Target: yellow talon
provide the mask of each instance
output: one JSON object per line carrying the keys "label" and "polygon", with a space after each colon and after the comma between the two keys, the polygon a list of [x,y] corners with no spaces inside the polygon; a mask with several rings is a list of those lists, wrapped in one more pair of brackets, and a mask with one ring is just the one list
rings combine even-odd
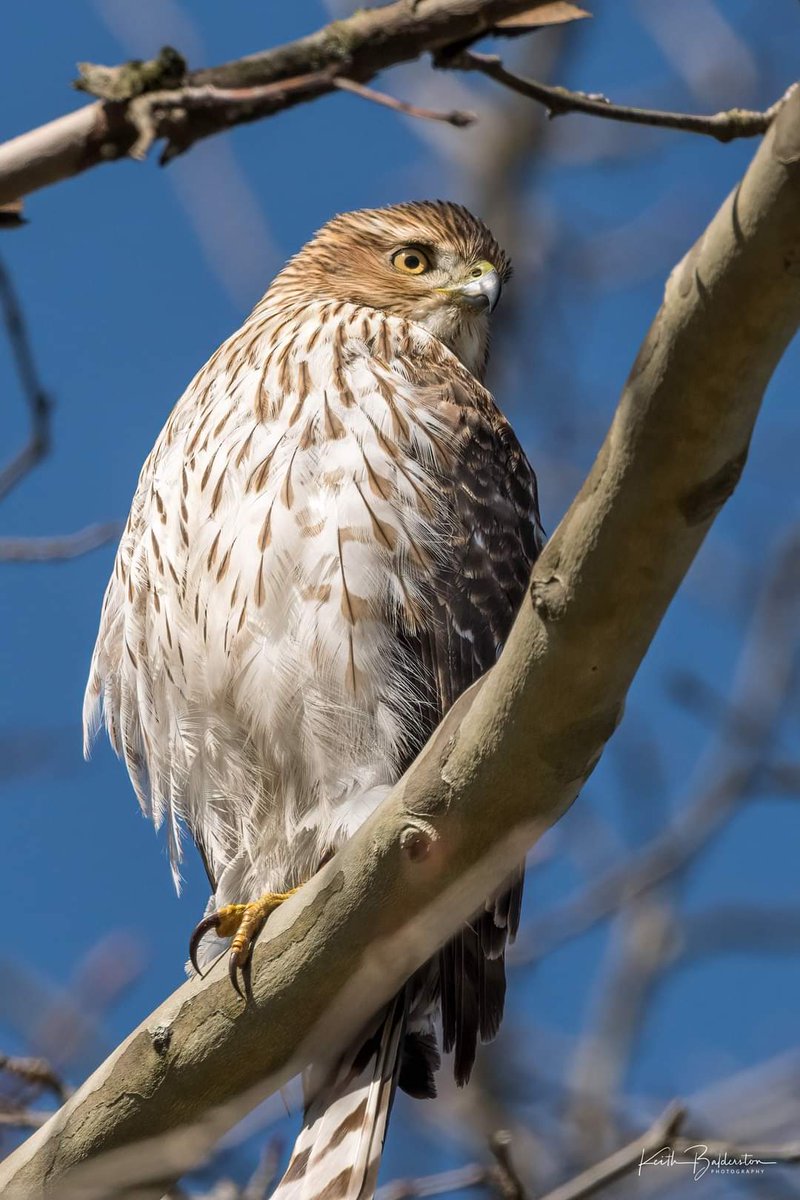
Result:
{"label": "yellow talon", "polygon": [[218,935],[223,938],[233,937],[239,929],[248,906],[244,904],[231,904],[220,909],[214,914],[217,919],[215,927]]}
{"label": "yellow talon", "polygon": [[[254,902],[226,905],[203,919],[194,930],[190,942],[190,959],[197,974],[202,975],[197,960],[197,952],[202,938],[212,929],[222,938],[232,938],[229,962],[229,974],[234,988],[245,1000],[250,994],[250,969],[253,947],[270,914],[299,889],[294,888],[282,893],[265,893]],[[240,990],[237,971],[241,972],[247,995]]]}

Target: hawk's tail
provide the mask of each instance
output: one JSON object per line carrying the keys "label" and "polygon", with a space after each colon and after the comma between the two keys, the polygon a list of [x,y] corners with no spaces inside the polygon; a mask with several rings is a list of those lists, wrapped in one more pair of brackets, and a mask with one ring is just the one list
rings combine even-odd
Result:
{"label": "hawk's tail", "polygon": [[406,1000],[402,992],[384,1012],[370,1036],[360,1039],[308,1099],[303,1127],[296,1141],[288,1167],[270,1200],[363,1200],[373,1200],[389,1114],[397,1081],[406,1021]]}

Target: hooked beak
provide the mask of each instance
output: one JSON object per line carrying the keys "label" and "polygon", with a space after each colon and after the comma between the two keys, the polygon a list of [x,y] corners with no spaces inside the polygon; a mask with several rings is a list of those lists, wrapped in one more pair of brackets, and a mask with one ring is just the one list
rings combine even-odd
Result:
{"label": "hooked beak", "polygon": [[486,260],[475,266],[469,274],[465,282],[449,290],[450,294],[469,305],[479,308],[488,308],[490,313],[494,310],[500,298],[502,287],[502,281],[494,265]]}

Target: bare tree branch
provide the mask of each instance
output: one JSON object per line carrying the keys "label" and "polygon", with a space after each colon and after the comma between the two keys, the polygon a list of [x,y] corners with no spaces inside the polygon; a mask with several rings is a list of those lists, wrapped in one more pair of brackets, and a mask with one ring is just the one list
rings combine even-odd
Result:
{"label": "bare tree branch", "polygon": [[429,0],[423,5],[399,0],[377,8],[364,8],[297,41],[215,67],[191,72],[181,78],[179,56],[169,51],[150,63],[84,70],[84,86],[102,90],[106,98],[0,145],[0,205],[105,162],[143,153],[155,139],[165,139],[164,162],[189,148],[195,141],[245,122],[253,121],[336,90],[337,77],[365,85],[381,70],[453,44],[473,41],[495,28],[502,19],[549,6],[549,0]]}
{"label": "bare tree branch", "polygon": [[[752,1147],[715,1139],[692,1138],[680,1132],[688,1114],[683,1106],[673,1101],[647,1130],[613,1153],[547,1193],[541,1200],[585,1200],[606,1190],[611,1185],[640,1167],[645,1160],[659,1154],[666,1156],[671,1152],[678,1158],[685,1155],[690,1165],[697,1153],[701,1159],[758,1160],[765,1163],[795,1164],[800,1160],[800,1141],[780,1146]],[[441,1195],[473,1187],[483,1187],[505,1200],[524,1200],[525,1192],[512,1169],[506,1176],[510,1184],[496,1174],[497,1168],[472,1164],[465,1167],[431,1176],[393,1182],[380,1189],[376,1200],[413,1200],[418,1197]],[[507,1158],[500,1159],[502,1172],[508,1171]]]}
{"label": "bare tree branch", "polygon": [[40,1057],[23,1057],[0,1054],[0,1085],[10,1084],[10,1087],[0,1086],[0,1128],[23,1130],[39,1129],[52,1115],[52,1111],[38,1110],[32,1107],[32,1102],[48,1092],[62,1104],[72,1092],[50,1062]]}
{"label": "bare tree branch", "polygon": [[786,97],[781,99],[764,111],[752,111],[737,108],[709,115],[679,113],[614,104],[603,95],[574,91],[558,86],[553,86],[521,77],[508,71],[498,57],[461,50],[454,54],[440,53],[435,60],[437,66],[450,69],[477,71],[510,89],[545,106],[550,117],[571,113],[581,113],[625,123],[677,130],[710,136],[721,142],[728,142],[738,138],[759,136],[766,132]]}
{"label": "bare tree branch", "polygon": [[68,560],[86,554],[119,537],[121,526],[119,522],[106,522],[91,525],[70,534],[41,537],[0,537],[0,562],[48,562]]}
{"label": "bare tree branch", "polygon": [[7,1111],[0,1109],[0,1127],[16,1129],[40,1129],[52,1116],[52,1112],[26,1109],[13,1109]]}
{"label": "bare tree branch", "polygon": [[338,77],[333,81],[337,88],[351,93],[405,115],[428,120],[438,121],[458,127],[465,127],[473,123],[478,119],[475,113],[462,110],[454,110],[447,112],[440,112],[408,103],[343,77]]}
{"label": "bare tree branch", "polygon": [[50,1091],[61,1101],[67,1100],[70,1090],[49,1062],[42,1058],[19,1057],[0,1054],[0,1073],[4,1072],[35,1086],[37,1089]]}
{"label": "bare tree branch", "polygon": [[231,991],[224,961],[182,987],[142,1024],[43,1128],[0,1166],[0,1188],[8,1198],[56,1190],[60,1199],[92,1177],[99,1196],[137,1170],[148,1174],[139,1194],[159,1198],[171,1180],[249,1109],[311,1061],[324,1064],[448,937],[498,889],[529,847],[574,801],[621,717],[625,695],[658,625],[717,513],[737,486],[766,384],[800,323],[800,99],[798,92],[782,108],[741,183],[669,279],[663,303],[634,364],[606,441],[586,482],[535,566],[529,590],[497,665],[456,703],[418,759],[377,812],[313,879],[274,914],[254,954],[253,1002],[245,1008]]}
{"label": "bare tree branch", "polygon": [[22,309],[10,276],[4,265],[0,261],[0,307],[22,391],[29,410],[31,427],[28,442],[0,470],[0,499],[10,492],[30,470],[34,468],[48,452],[50,445],[50,421],[51,401],[39,378]]}
{"label": "bare tree branch", "polygon": [[748,1157],[764,1161],[790,1163],[800,1162],[800,1143],[794,1143],[781,1147],[741,1147],[728,1143],[686,1137],[679,1132],[687,1113],[679,1104],[669,1106],[645,1133],[571,1180],[550,1191],[542,1200],[583,1200],[604,1190],[611,1184],[638,1168],[644,1160],[662,1152],[666,1155],[671,1151],[678,1157],[686,1155],[693,1156],[697,1150],[711,1158],[726,1156],[730,1159]]}
{"label": "bare tree branch", "polygon": [[464,1167],[428,1176],[394,1181],[379,1189],[375,1200],[413,1200],[420,1197],[445,1195],[452,1192],[482,1187],[499,1200],[527,1200],[525,1190],[518,1176],[511,1157],[511,1135],[505,1131],[498,1131],[489,1138],[489,1150],[494,1160],[493,1165],[470,1164]]}
{"label": "bare tree branch", "polygon": [[796,955],[800,946],[800,914],[795,907],[765,906],[732,903],[715,906],[687,918],[678,934],[676,950],[679,956],[678,962],[708,961],[711,955],[747,952],[760,955]]}
{"label": "bare tree branch", "polygon": [[[0,469],[0,499],[4,498],[49,452],[51,443],[50,421],[52,402],[40,379],[23,310],[9,272],[0,260],[0,308],[22,392],[30,415],[30,432],[27,442]],[[52,537],[0,537],[0,562],[38,562],[64,560],[80,556],[117,537],[121,529],[118,521],[91,525],[72,534]]]}
{"label": "bare tree branch", "polygon": [[479,1187],[485,1187],[488,1183],[490,1168],[477,1164],[471,1164],[463,1167],[427,1176],[393,1181],[381,1187],[376,1194],[376,1200],[416,1200],[421,1197],[438,1196]]}
{"label": "bare tree branch", "polygon": [[488,1182],[500,1200],[527,1200],[526,1192],[519,1177],[511,1155],[512,1137],[507,1130],[499,1130],[489,1138],[489,1148],[495,1162],[489,1173]]}
{"label": "bare tree branch", "polygon": [[590,1161],[616,1144],[616,1115],[625,1074],[647,1010],[647,1002],[656,979],[672,957],[675,916],[664,898],[649,894],[622,910],[595,985],[594,1014],[577,1043],[571,1070],[570,1090],[572,1094],[567,1110],[570,1124],[573,1154],[577,1151],[582,1162]]}
{"label": "bare tree branch", "polygon": [[533,28],[536,8],[548,9],[548,0],[428,0],[424,6],[398,0],[376,9],[363,9],[300,40],[219,66],[188,72],[178,53],[166,48],[156,60],[112,68],[83,64],[79,87],[102,97],[100,102],[73,112],[0,146],[0,205],[17,201],[24,195],[103,163],[126,157],[143,158],[157,139],[166,142],[159,161],[166,163],[201,139],[341,89],[357,91],[364,97],[409,114],[459,125],[469,124],[472,114],[457,112],[442,114],[420,109],[363,87],[383,69],[433,52],[437,66],[478,71],[547,107],[549,113],[581,112],[625,122],[678,129],[709,135],[723,141],[765,133],[781,102],[762,113],[737,110],[705,116],[612,105],[603,97],[572,91],[513,76],[496,57],[475,54],[464,48],[487,33],[511,32],[507,19],[523,15]]}

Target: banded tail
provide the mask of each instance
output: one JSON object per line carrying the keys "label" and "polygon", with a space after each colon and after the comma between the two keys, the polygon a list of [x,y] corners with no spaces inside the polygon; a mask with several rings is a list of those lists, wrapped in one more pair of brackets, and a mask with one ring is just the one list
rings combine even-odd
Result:
{"label": "banded tail", "polygon": [[399,1072],[402,1045],[406,1022],[406,998],[402,992],[380,1017],[371,1035],[363,1036],[308,1099],[304,1125],[296,1141],[288,1167],[270,1200],[356,1200],[373,1200],[389,1115]]}

